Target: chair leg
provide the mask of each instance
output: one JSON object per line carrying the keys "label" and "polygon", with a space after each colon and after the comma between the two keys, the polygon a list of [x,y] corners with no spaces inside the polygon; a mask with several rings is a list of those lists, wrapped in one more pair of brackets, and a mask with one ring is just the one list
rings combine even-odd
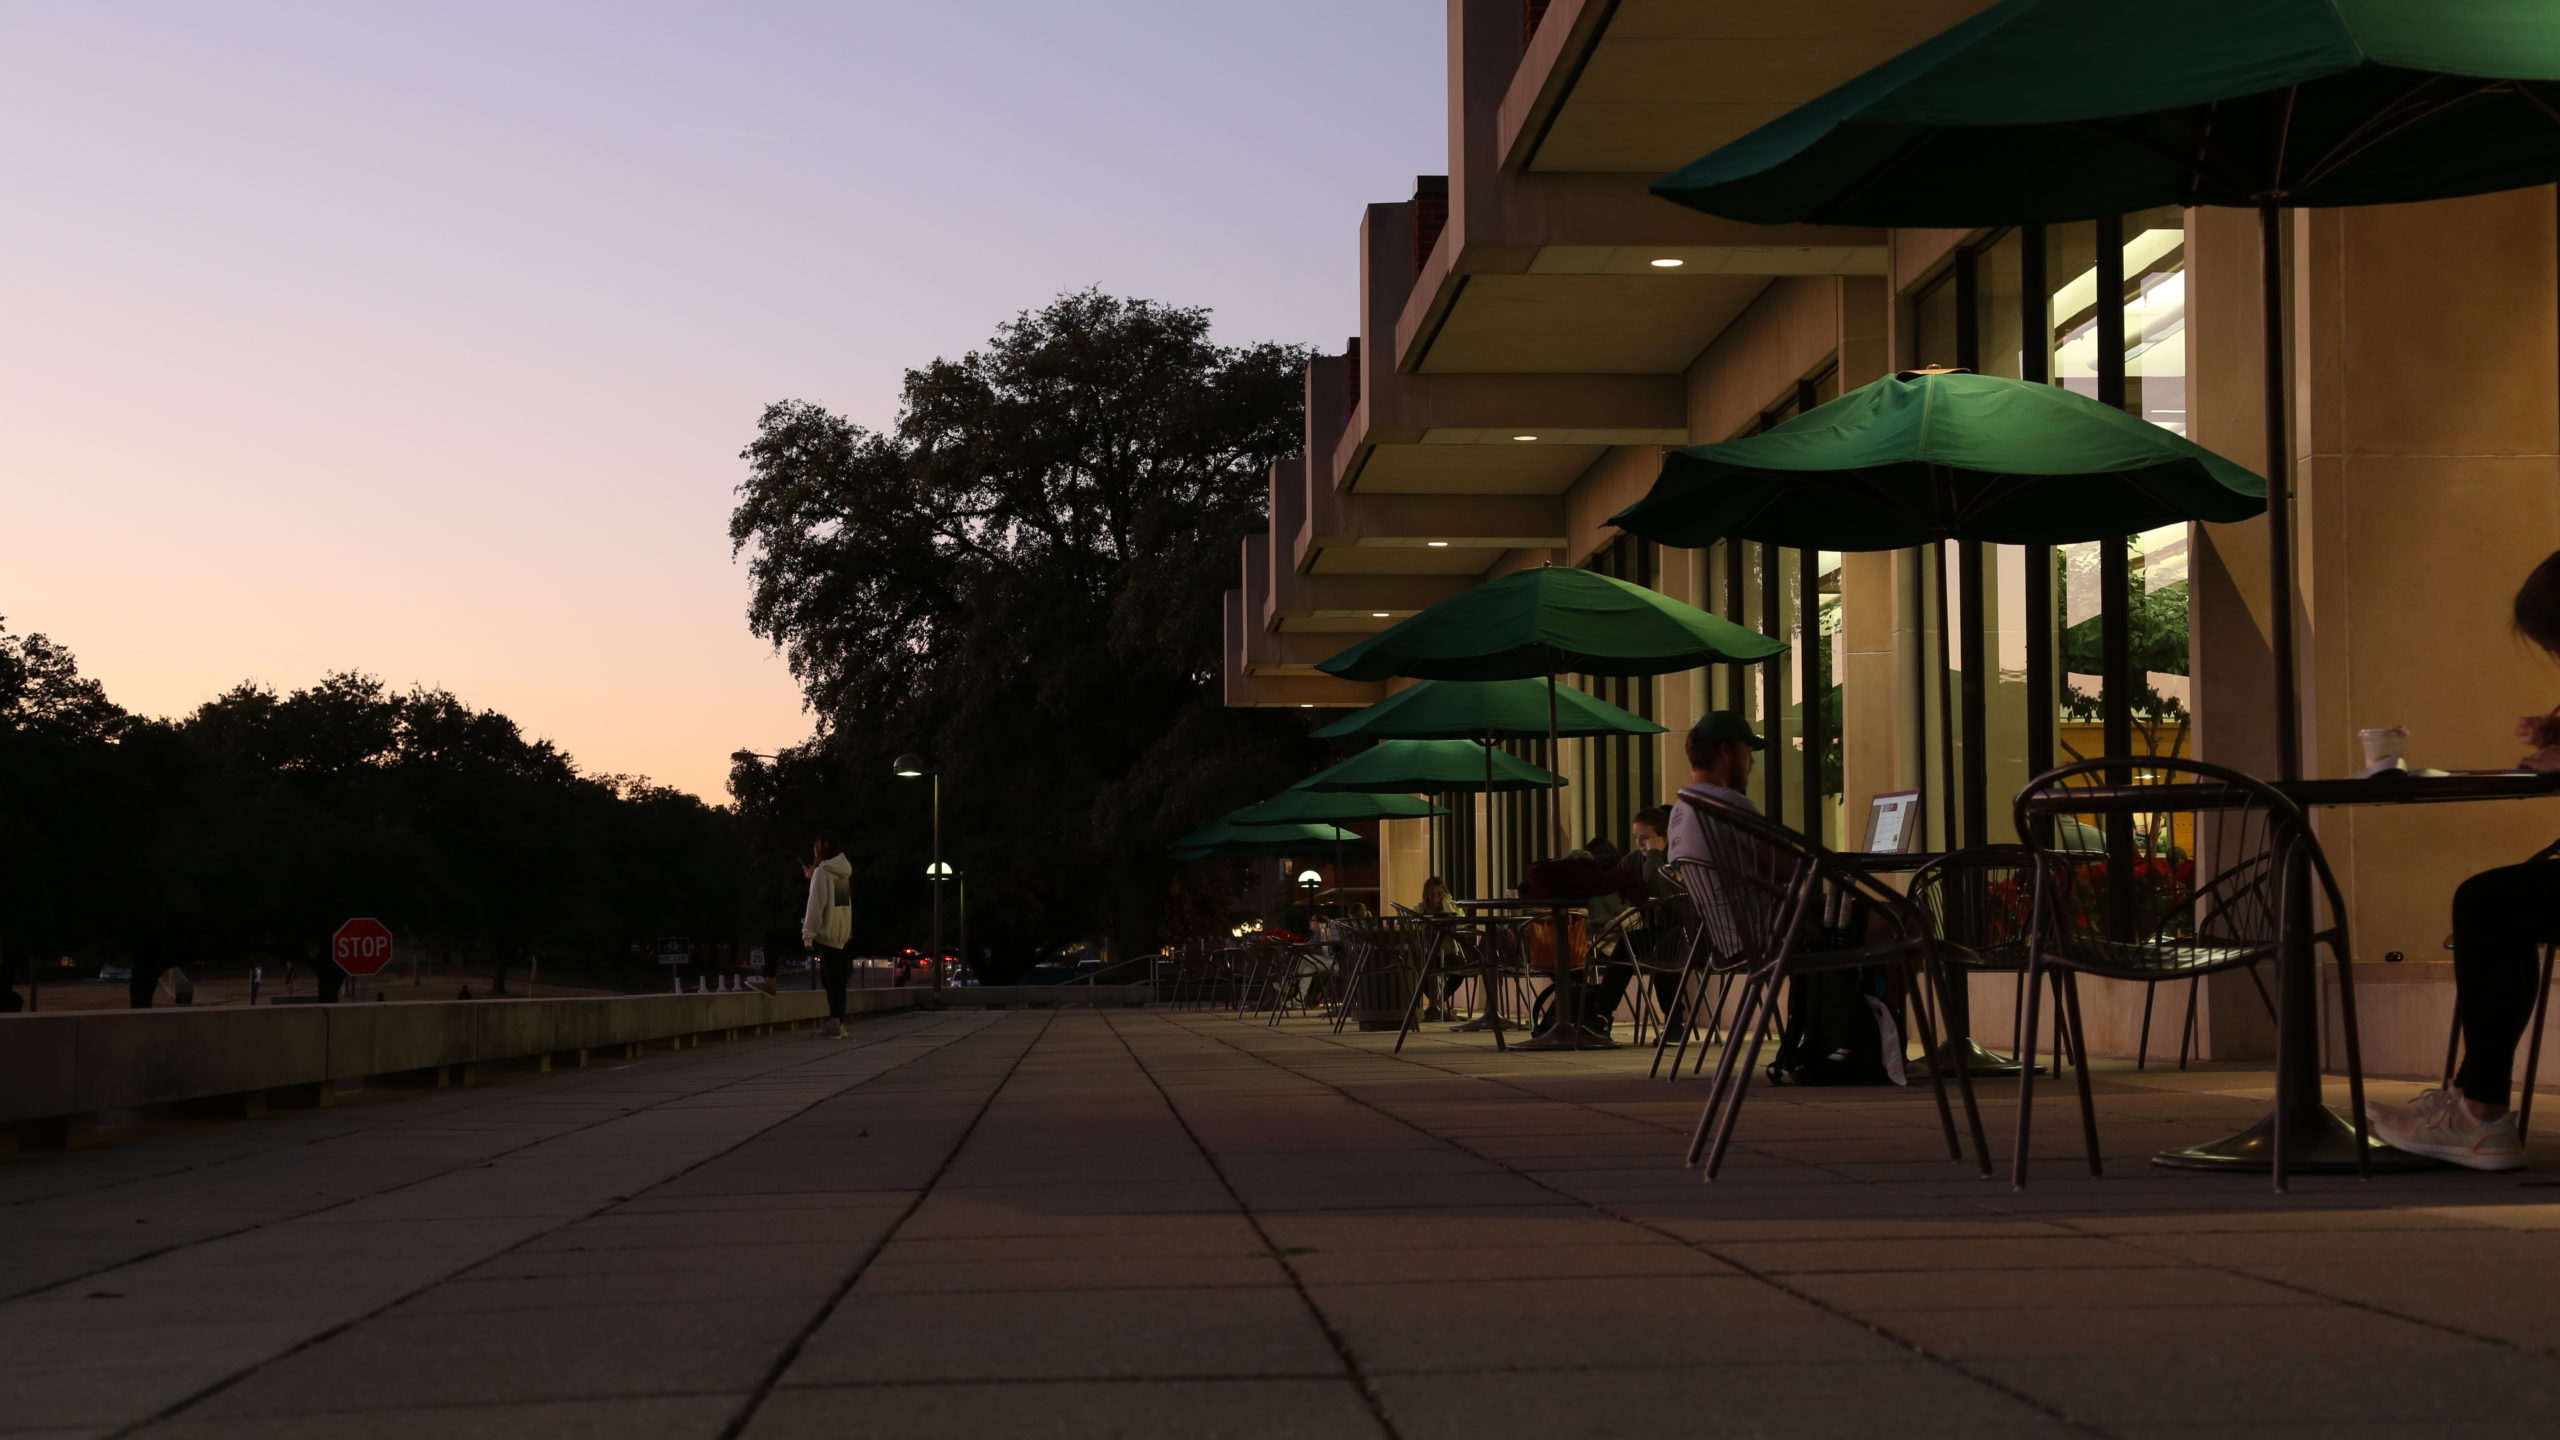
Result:
{"label": "chair leg", "polygon": [[2084,1146],[2090,1174],[2095,1178],[2103,1174],[2102,1153],[2097,1129],[2085,1034],[2077,989],[2077,974],[2069,970],[2056,973],[2059,1011],[2058,1020],[2067,1022],[2074,1060],[2076,1081],[2084,1132]]}
{"label": "chair leg", "polygon": [[2183,1073],[2188,1067],[2190,1053],[2198,1034],[2197,1026],[2201,975],[2190,979],[2181,1031],[2179,1056],[2177,1067]]}
{"label": "chair leg", "polygon": [[1755,975],[1744,980],[1732,1036],[1720,1056],[1683,1162],[1691,1166],[1698,1164],[1708,1142],[1728,1078],[1741,1053],[1739,1041],[1742,1026],[1755,1018],[1762,989],[1760,977]]}
{"label": "chair leg", "polygon": [[2368,1135],[2368,1113],[2361,1064],[2360,1027],[2357,1016],[2352,967],[2345,944],[2339,943],[2332,946],[2339,974],[2341,1020],[2350,1093],[2350,1109],[2356,1148],[2358,1178],[2369,1179],[2371,1174]]}
{"label": "chair leg", "polygon": [[[1718,979],[1716,1000],[1709,1013],[1710,1027],[1708,1041],[1700,1047],[1697,1060],[1692,1065],[1692,1075],[1704,1071],[1709,1045],[1729,1047],[1738,1041],[1738,1003],[1733,997],[1738,975],[1728,970]],[[1728,1019],[1726,1006],[1730,1000],[1736,1005],[1736,1012]]]}
{"label": "chair leg", "polygon": [[2032,1051],[2025,1047],[2024,1039],[2027,984],[2024,969],[2019,972],[2014,991],[2012,1008],[2013,1026],[2012,1042],[2009,1053],[2023,1061],[2023,1068],[2033,1068],[2035,1062]]}
{"label": "chair leg", "polygon": [[2144,989],[2144,1001],[2137,1052],[2137,1072],[2147,1069],[2148,1045],[2152,1022],[2157,985],[2146,985]]}
{"label": "chair leg", "polygon": [[1350,1020],[1359,986],[1368,968],[1369,956],[1365,949],[1353,957],[1346,971],[1338,967],[1336,972],[1340,988],[1335,1000],[1332,1032],[1338,1035],[1344,1032]]}
{"label": "chair leg", "polygon": [[2018,1099],[2018,1118],[2012,1167],[2013,1190],[2023,1190],[2028,1171],[2034,1083],[2039,1068],[2035,1063],[2034,1047],[2037,1041],[2043,966],[2032,954],[2022,975],[2023,1003],[2019,1009],[2020,1053],[2026,1062],[2021,1069]]}
{"label": "chair leg", "polygon": [[2535,1007],[2527,1041],[2527,1053],[2518,1108],[2518,1139],[2521,1144],[2528,1128],[2532,1106],[2556,957],[2560,957],[2560,949],[2546,944],[2542,950],[2542,963]]}
{"label": "chair leg", "polygon": [[1400,1017],[1398,1032],[1391,1053],[1400,1054],[1408,1036],[1420,1024],[1417,1018],[1423,1011],[1424,997],[1433,977],[1430,966],[1426,963],[1419,969],[1411,996]]}
{"label": "chair leg", "polygon": [[[1961,1162],[1963,1155],[1949,1107],[1942,1068],[1934,1062],[1940,1048],[1939,1028],[1925,999],[1926,986],[1948,984],[1947,974],[1931,960],[1927,959],[1905,965],[1905,983],[1914,998],[1912,1010],[1921,1032],[1925,1068],[1929,1071],[1936,1103],[1952,1159]],[[1970,1066],[1960,1058],[1956,1068],[1969,1128],[1983,1175],[1989,1175],[1987,1145],[1970,1079]],[[1964,983],[1964,976],[1957,975],[1953,983]]]}
{"label": "chair leg", "polygon": [[1710,1184],[1717,1178],[1732,1137],[1767,1035],[1777,1011],[1776,999],[1780,982],[1785,978],[1782,963],[1772,973],[1764,989],[1763,1006],[1759,1022],[1754,1025],[1747,1055],[1733,1077],[1730,1095],[1726,1102],[1724,1114],[1706,1158],[1704,1179]]}
{"label": "chair leg", "polygon": [[1694,953],[1683,965],[1673,991],[1671,1004],[1666,1008],[1662,1025],[1658,1033],[1648,1078],[1660,1078],[1664,1057],[1671,1044],[1672,1030],[1675,1024],[1681,1029],[1679,1050],[1672,1058],[1672,1078],[1676,1080],[1681,1057],[1685,1052],[1696,1006],[1692,992],[1698,979],[1696,960]]}

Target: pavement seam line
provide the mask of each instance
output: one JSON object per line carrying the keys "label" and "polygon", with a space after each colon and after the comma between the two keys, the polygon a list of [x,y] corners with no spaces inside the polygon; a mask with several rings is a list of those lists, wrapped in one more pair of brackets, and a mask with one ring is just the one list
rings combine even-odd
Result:
{"label": "pavement seam line", "polygon": [[[822,1302],[805,1326],[788,1342],[731,1420],[718,1433],[717,1440],[736,1440],[760,1411],[792,1364],[800,1357],[810,1339],[833,1317],[856,1285],[939,1184],[1024,1063],[1047,1036],[1055,1018],[1054,1012],[1041,1016],[1041,1025],[992,1085],[966,1125],[956,1135],[941,1162],[916,1191],[915,1196],[866,1251],[840,1286]],[[1003,1023],[1000,1011],[971,1035],[987,1034]]]}
{"label": "pavement seam line", "polygon": [[1289,1279],[1289,1285],[1343,1363],[1346,1378],[1350,1380],[1384,1433],[1390,1437],[1402,1437],[1382,1397],[1348,1341],[1308,1291],[1303,1279],[1259,1217],[1234,1186],[1224,1165],[1200,1138],[1159,1077],[1122,1032],[1115,1017],[1103,1015],[1103,1022],[1132,1064],[1145,1076],[1169,1115],[1217,1178],[1221,1187]]}
{"label": "pavement seam line", "polygon": [[[386,1118],[351,1124],[345,1131],[303,1139],[285,1139],[265,1148],[175,1166],[171,1168],[111,1178],[50,1193],[0,1202],[1,1209],[97,1193],[126,1185],[185,1176],[262,1158],[290,1150],[373,1134],[401,1122],[389,1116],[426,1102],[425,1096],[408,1096],[382,1103]],[[562,1089],[570,1093],[604,1082],[604,1077],[649,1061],[634,1059],[615,1064],[582,1067],[574,1081],[563,1075]],[[491,1101],[460,1096],[440,1114],[451,1116],[466,1115],[487,1107]],[[687,1054],[683,1063],[702,1063],[719,1057]],[[555,1072],[528,1072],[511,1079],[532,1080]],[[881,1042],[875,1039],[858,1048],[867,1049]],[[227,1128],[232,1122],[210,1122]]]}
{"label": "pavement seam line", "polygon": [[[675,1103],[673,1098],[626,1109],[615,1115],[557,1131],[504,1149],[486,1152],[439,1171],[279,1217],[267,1219],[131,1255],[84,1272],[0,1296],[0,1305],[37,1297],[48,1292],[90,1281],[130,1266],[165,1257],[195,1247],[231,1239],[271,1226],[297,1222],[354,1204],[386,1196],[459,1173],[467,1169],[479,1168],[550,1142],[581,1134],[591,1129]],[[869,1052],[887,1041],[885,1035],[853,1049],[784,1062],[695,1094],[715,1093],[733,1085],[789,1072],[841,1054]],[[248,1160],[264,1158],[298,1146],[279,1146],[203,1166],[187,1167],[113,1183],[117,1185],[169,1179]],[[388,1119],[381,1124],[361,1127],[305,1143],[316,1145],[368,1135],[393,1126]],[[39,1197],[46,1200],[93,1192],[76,1190],[59,1196]],[[484,1108],[479,1103],[449,1113]],[[693,1064],[725,1056],[699,1058]],[[494,1097],[485,1104],[494,1105],[503,1097]]]}
{"label": "pavement seam line", "polygon": [[[1228,1045],[1237,1054],[1317,1084],[1372,1113],[1467,1154],[1578,1206],[1661,1236],[1731,1267],[1740,1275],[1900,1346],[1920,1359],[2025,1406],[2057,1422],[2106,1440],[2121,1440],[2110,1431],[1971,1368],[1955,1358],[1939,1354],[1912,1339],[1788,1285],[1772,1275],[1717,1252],[1708,1242],[1694,1241],[1662,1227],[1612,1210],[1609,1206],[1572,1195],[1496,1157],[1486,1155],[1380,1107],[1328,1081],[1319,1080],[1239,1046]],[[1547,1103],[1585,1109],[1592,1108],[1504,1084],[1508,1088]],[[1358,1053],[1367,1053],[1322,1037],[1292,1037],[1315,1040]],[[1186,1026],[1194,1033],[1224,1046],[1226,1039]],[[1475,1077],[1482,1083],[1503,1083]]]}
{"label": "pavement seam line", "polygon": [[[173,1418],[283,1361],[315,1347],[389,1311],[451,1280],[463,1271],[516,1252],[529,1244],[577,1224],[604,1214],[633,1198],[626,1196],[612,1199],[590,1211],[562,1219],[559,1223],[492,1253],[472,1260],[445,1274],[401,1294],[383,1304],[334,1326],[328,1327],[200,1389],[141,1419],[106,1431],[107,1440],[121,1440],[146,1428]],[[849,1093],[898,1068],[893,1066],[811,1101],[777,1120],[694,1162],[648,1188],[653,1189],[678,1179],[750,1143],[776,1127],[786,1124],[820,1105]],[[814,1064],[845,1052],[835,1051],[779,1065],[698,1093],[708,1094],[753,1080]],[[550,1138],[562,1138],[668,1105],[690,1096],[683,1096],[655,1102]],[[977,1032],[971,1030],[923,1053],[934,1054]],[[376,1194],[390,1194],[409,1187],[404,1184]],[[297,1216],[274,1224],[286,1224],[306,1217]],[[234,1234],[267,1226],[252,1226]],[[421,1180],[409,1184],[427,1183]]]}

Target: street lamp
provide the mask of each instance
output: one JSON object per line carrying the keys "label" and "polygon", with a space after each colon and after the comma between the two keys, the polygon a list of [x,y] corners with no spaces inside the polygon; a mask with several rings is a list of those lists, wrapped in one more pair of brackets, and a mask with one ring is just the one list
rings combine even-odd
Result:
{"label": "street lamp", "polygon": [[1319,893],[1318,888],[1322,878],[1320,872],[1311,867],[1300,872],[1296,878],[1298,883],[1308,889],[1308,910],[1310,928],[1314,924]]}
{"label": "street lamp", "polygon": [[956,918],[957,942],[954,949],[962,964],[968,964],[970,954],[967,943],[966,876],[945,862],[937,862],[928,868],[928,877],[938,885],[945,881],[957,881],[957,897]]}
{"label": "street lamp", "polygon": [[893,774],[901,778],[930,778],[932,785],[932,870],[927,872],[937,880],[932,889],[931,966],[934,989],[944,988],[943,963],[941,888],[938,875],[949,873],[942,861],[940,837],[939,771],[919,754],[907,753],[899,756],[893,763]]}

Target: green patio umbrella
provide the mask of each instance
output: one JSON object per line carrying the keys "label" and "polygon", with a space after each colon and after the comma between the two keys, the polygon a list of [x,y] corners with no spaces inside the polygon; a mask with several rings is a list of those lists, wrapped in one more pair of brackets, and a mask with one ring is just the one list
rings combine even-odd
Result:
{"label": "green patio umbrella", "polygon": [[1747,221],[1965,227],[2071,221],[2164,205],[2252,207],[2260,219],[2275,711],[2280,776],[2300,774],[2279,210],[2448,198],[2560,181],[2560,7],[2543,0],[2171,0],[2006,0],[1654,183],[1654,193],[1704,212]]}
{"label": "green patio umbrella", "polygon": [[2243,467],[2123,410],[2061,387],[1960,372],[1907,372],[1874,381],[1755,436],[1671,451],[1651,492],[1609,522],[1656,543],[1694,548],[1734,537],[1805,550],[1867,551],[1912,548],[1950,539],[2024,545],[2056,545],[2114,538],[2182,521],[2235,522],[2265,511],[2265,482]]}
{"label": "green patio umbrella", "polygon": [[[1493,739],[1532,738],[1548,734],[1548,686],[1539,679],[1499,681],[1425,680],[1312,732],[1316,738]],[[1557,704],[1555,734],[1568,737],[1661,734],[1663,726],[1573,687],[1559,684],[1552,690]]]}
{"label": "green patio umbrella", "polygon": [[[1785,644],[1655,592],[1596,572],[1550,565],[1514,573],[1441,602],[1320,663],[1318,669],[1347,679],[1376,680],[1398,676],[1453,680],[1512,680],[1543,676],[1546,682],[1549,744],[1562,732],[1556,673],[1566,671],[1619,676],[1661,675],[1721,662],[1753,662],[1783,652]],[[1551,789],[1552,843],[1563,844],[1560,789]]]}
{"label": "green patio umbrella", "polygon": [[1223,820],[1186,834],[1168,847],[1168,854],[1174,859],[1241,858],[1302,853],[1321,847],[1332,846],[1337,852],[1368,843],[1356,833],[1331,824],[1282,824],[1262,826],[1238,826]]}
{"label": "green patio umbrella", "polygon": [[[1410,794],[1322,791],[1303,788],[1304,782],[1266,800],[1231,813],[1223,821],[1243,828],[1296,823],[1399,818],[1427,818],[1445,816],[1448,812]],[[1335,852],[1336,886],[1340,885],[1342,850],[1338,845]]]}
{"label": "green patio umbrella", "polygon": [[1225,820],[1239,826],[1264,826],[1278,824],[1376,819],[1423,818],[1447,813],[1412,794],[1320,791],[1294,786],[1266,800],[1231,813]]}
{"label": "green patio umbrella", "polygon": [[[1298,788],[1317,791],[1484,793],[1542,789],[1565,783],[1560,776],[1472,739],[1393,739],[1384,741],[1299,783]],[[1437,820],[1433,821],[1433,841],[1438,842]]]}
{"label": "green patio umbrella", "polygon": [[[1382,739],[1462,739],[1483,742],[1488,758],[1481,776],[1483,793],[1495,788],[1491,766],[1492,742],[1504,739],[1533,739],[1549,734],[1548,683],[1534,679],[1502,681],[1423,680],[1313,732],[1318,739],[1363,736]],[[1661,734],[1665,727],[1568,685],[1553,685],[1556,707],[1554,735],[1561,737]]]}
{"label": "green patio umbrella", "polygon": [[1754,222],[1953,227],[2071,221],[2160,205],[2351,206],[2446,198],[2549,183],[2560,176],[2560,6],[2539,0],[2188,0],[2006,0],[1655,182],[1654,193],[1710,213]]}
{"label": "green patio umbrella", "polygon": [[1386,740],[1299,783],[1298,788],[1313,791],[1432,793],[1541,789],[1564,783],[1559,775],[1471,739],[1423,740]]}

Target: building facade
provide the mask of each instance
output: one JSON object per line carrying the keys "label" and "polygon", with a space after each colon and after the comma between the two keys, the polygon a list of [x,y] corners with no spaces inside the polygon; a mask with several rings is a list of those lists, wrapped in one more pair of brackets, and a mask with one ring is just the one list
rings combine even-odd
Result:
{"label": "building facade", "polygon": [[[1729,542],[1697,551],[1649,545],[1604,524],[1651,485],[1665,448],[1747,435],[1894,370],[1940,364],[2080,389],[2255,467],[2264,463],[2256,219],[2246,212],[2171,209],[2004,231],[1874,230],[1730,223],[1652,198],[1648,183],[1983,8],[1980,0],[1449,0],[1449,170],[1361,217],[1359,335],[1308,368],[1305,451],[1271,473],[1269,532],[1248,540],[1226,610],[1228,704],[1310,708],[1312,723],[1385,694],[1313,668],[1360,638],[1481,581],[1541,563],[1584,565],[1643,584],[1789,641],[1778,659],[1654,679],[1576,681],[1669,727],[1663,738],[1564,743],[1568,828],[1625,843],[1628,817],[1686,779],[1678,735],[1705,708],[1741,709],[1773,742],[1755,786],[1764,809],[1836,845],[1857,846],[1872,796],[1919,791],[1926,849],[2011,839],[2010,798],[2031,774],[2083,754],[2191,755],[2263,775],[2273,770],[2264,524],[2175,526],[2104,545],[1835,554]],[[2359,727],[2406,725],[2412,764],[2457,769],[2512,765],[2514,717],[2550,709],[2560,673],[2507,629],[2512,590],[2560,541],[2560,207],[2544,189],[2428,204],[2296,213],[2286,219],[2305,769],[2316,776],[2354,771]],[[2440,1062],[2449,1001],[2448,898],[2464,875],[2534,853],[2560,830],[2547,806],[2510,804],[2339,810],[2317,819],[2348,899],[2358,960],[2370,1067],[2419,1075]],[[1390,823],[1382,840],[1384,896],[1409,901],[1432,872],[1461,892],[1500,893],[1534,853],[1535,800],[1500,796],[1449,821]],[[2245,975],[2210,981],[2198,1004],[2207,1055],[2263,1054],[2273,1032]],[[2092,1044],[2131,1054],[2142,1005],[2132,989],[2092,995]],[[2008,1027],[2007,980],[1978,982],[1977,1030]],[[2097,641],[2111,610],[2131,640],[2113,657]]]}

